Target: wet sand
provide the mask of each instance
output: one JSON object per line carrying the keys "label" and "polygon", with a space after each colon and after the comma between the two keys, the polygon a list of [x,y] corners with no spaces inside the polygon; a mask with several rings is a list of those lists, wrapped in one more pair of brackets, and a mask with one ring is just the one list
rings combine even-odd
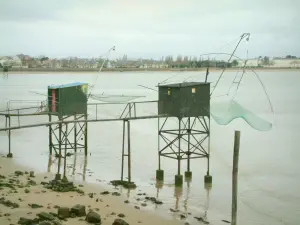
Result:
{"label": "wet sand", "polygon": [[[37,214],[41,212],[54,213],[58,212],[57,206],[71,208],[77,204],[84,205],[87,213],[92,210],[101,216],[102,224],[113,224],[114,220],[119,218],[130,224],[168,225],[184,224],[184,221],[174,220],[169,220],[157,216],[152,213],[142,210],[143,206],[139,205],[131,205],[130,203],[125,203],[125,199],[121,196],[116,196],[111,193],[104,195],[99,193],[104,192],[103,188],[96,185],[86,184],[80,185],[79,188],[84,191],[84,195],[77,192],[56,192],[50,189],[45,189],[41,182],[48,182],[54,178],[54,174],[50,173],[44,173],[34,174],[34,177],[30,177],[30,173],[29,169],[16,164],[13,160],[2,156],[0,159],[0,175],[5,176],[5,178],[0,179],[0,225],[18,224],[20,217],[31,219],[37,218]],[[61,224],[70,225],[74,225],[87,224],[85,215],[81,217],[69,218],[65,221],[60,219]],[[1,183],[9,183],[9,179],[20,180],[12,183],[16,187],[16,191],[8,187],[1,187]],[[15,208],[5,206],[2,202],[7,200],[16,203],[20,206]],[[32,185],[25,187],[29,180],[36,182],[36,185]],[[34,204],[41,205],[41,208],[32,208],[29,204]],[[22,171],[24,174],[16,176],[15,171]],[[25,186],[21,188],[17,187],[19,183]],[[125,217],[120,218],[118,214],[124,214]],[[92,197],[89,193],[94,193]],[[135,208],[135,206],[139,207],[140,209]],[[119,192],[116,188],[115,192]],[[139,203],[144,203],[144,200]],[[74,184],[77,186],[80,184]],[[152,204],[148,202],[146,204]]]}

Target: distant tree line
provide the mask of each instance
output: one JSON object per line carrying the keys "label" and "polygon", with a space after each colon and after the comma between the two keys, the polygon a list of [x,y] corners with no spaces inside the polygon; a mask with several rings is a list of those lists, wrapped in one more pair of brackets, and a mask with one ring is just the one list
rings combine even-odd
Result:
{"label": "distant tree line", "polygon": [[236,60],[232,60],[234,61],[230,62],[229,63],[222,60],[214,60],[206,59],[204,60],[200,58],[198,61],[197,57],[190,57],[186,56],[182,57],[183,56],[179,55],[175,58],[177,59],[175,61],[172,56],[166,56],[164,61],[168,66],[170,68],[192,68],[211,67],[224,68],[224,67],[228,68],[233,67],[238,65],[238,61]]}

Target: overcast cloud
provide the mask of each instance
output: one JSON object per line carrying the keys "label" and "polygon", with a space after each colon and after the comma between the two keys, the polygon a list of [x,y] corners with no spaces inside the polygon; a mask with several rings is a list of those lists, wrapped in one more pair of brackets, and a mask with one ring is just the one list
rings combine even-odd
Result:
{"label": "overcast cloud", "polygon": [[[116,45],[116,52],[111,56],[116,57],[126,54],[130,57],[149,57],[158,58],[170,54],[175,55],[179,54],[197,56],[203,53],[223,51],[228,52],[232,51],[238,37],[245,32],[252,33],[249,43],[243,42],[237,52],[239,56],[244,57],[248,48],[250,58],[261,55],[282,56],[289,54],[300,56],[300,0],[212,0],[208,1],[196,0],[88,0],[42,0],[0,0],[0,25],[1,29],[0,42],[0,55],[12,55],[21,53],[36,56],[43,54],[52,57],[78,56],[85,57],[96,57],[104,54],[111,46]],[[220,48],[230,42],[233,43],[225,48]]]}

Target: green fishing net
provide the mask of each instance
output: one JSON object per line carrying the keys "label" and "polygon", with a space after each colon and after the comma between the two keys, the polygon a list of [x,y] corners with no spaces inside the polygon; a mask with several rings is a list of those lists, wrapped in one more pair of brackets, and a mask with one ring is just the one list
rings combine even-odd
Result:
{"label": "green fishing net", "polygon": [[232,121],[239,118],[243,119],[245,121],[253,128],[260,131],[268,131],[272,129],[272,123],[271,123],[264,119],[256,115],[252,112],[242,106],[237,102],[234,100],[227,100],[229,101],[216,102],[212,102],[210,108],[210,114],[211,116],[217,124],[222,125],[226,125],[230,123]]}
{"label": "green fishing net", "polygon": [[105,95],[101,94],[103,95],[90,95],[91,98],[98,101],[110,103],[121,103],[128,102],[135,99],[142,97],[145,97],[143,96],[134,96],[118,95]]}

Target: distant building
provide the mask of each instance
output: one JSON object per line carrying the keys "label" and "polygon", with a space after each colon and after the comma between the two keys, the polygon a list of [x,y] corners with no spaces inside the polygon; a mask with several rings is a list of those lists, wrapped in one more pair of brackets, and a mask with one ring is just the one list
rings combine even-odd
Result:
{"label": "distant building", "polygon": [[[300,59],[289,59],[283,58],[279,59],[278,57],[274,57],[276,58],[269,59],[269,63],[268,64],[264,64],[262,59],[249,59],[247,62],[246,67],[259,67],[278,68],[299,68],[300,66]],[[240,60],[238,60],[238,67],[240,67],[244,66],[244,61]]]}
{"label": "distant building", "polygon": [[0,57],[0,62],[1,66],[5,66],[9,67],[18,68],[22,67],[22,62],[18,56],[3,56],[5,57]]}

